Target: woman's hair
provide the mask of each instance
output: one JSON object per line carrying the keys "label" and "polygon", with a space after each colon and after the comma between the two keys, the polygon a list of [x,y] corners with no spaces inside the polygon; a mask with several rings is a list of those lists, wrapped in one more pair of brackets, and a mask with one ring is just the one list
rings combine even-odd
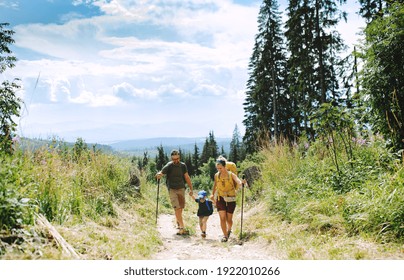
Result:
{"label": "woman's hair", "polygon": [[226,165],[226,159],[224,157],[220,156],[219,156],[216,161],[216,163],[222,165],[224,168]]}

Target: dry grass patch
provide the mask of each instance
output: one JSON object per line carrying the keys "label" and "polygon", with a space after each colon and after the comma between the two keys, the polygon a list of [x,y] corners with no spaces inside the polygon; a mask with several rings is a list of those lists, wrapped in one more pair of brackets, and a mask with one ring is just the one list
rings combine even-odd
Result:
{"label": "dry grass patch", "polygon": [[147,218],[141,216],[133,210],[126,210],[115,206],[117,213],[117,217],[104,217],[97,223],[93,221],[87,221],[81,224],[77,224],[70,227],[66,226],[61,226],[57,227],[60,232],[71,245],[76,249],[83,259],[96,259],[94,260],[105,259],[123,260],[134,259],[148,259],[161,243],[156,228],[150,225],[152,221],[147,221]]}

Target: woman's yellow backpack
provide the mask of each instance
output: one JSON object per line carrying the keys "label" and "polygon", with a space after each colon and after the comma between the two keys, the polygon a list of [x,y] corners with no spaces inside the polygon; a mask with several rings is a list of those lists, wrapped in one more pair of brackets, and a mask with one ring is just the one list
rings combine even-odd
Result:
{"label": "woman's yellow backpack", "polygon": [[[233,173],[230,171],[228,171],[229,176],[226,178],[220,178],[220,174],[218,171],[215,175],[216,186],[218,195],[218,197],[223,197],[227,202],[231,201],[235,201],[236,193],[236,187],[237,185],[232,176]],[[231,198],[228,197],[233,197]]]}

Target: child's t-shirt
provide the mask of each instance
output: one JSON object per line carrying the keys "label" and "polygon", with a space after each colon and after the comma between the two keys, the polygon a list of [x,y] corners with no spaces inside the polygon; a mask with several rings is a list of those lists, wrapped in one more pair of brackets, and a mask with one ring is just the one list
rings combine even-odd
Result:
{"label": "child's t-shirt", "polygon": [[195,201],[196,202],[198,203],[198,209],[197,216],[208,216],[212,215],[213,211],[213,208],[212,201],[211,201],[207,199],[206,198],[204,202],[201,202],[199,198],[196,198]]}

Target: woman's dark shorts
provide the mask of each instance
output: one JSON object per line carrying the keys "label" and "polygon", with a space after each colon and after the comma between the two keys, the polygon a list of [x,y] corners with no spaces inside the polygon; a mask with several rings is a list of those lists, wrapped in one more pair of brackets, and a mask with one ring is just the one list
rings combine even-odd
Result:
{"label": "woman's dark shorts", "polygon": [[216,206],[218,211],[226,211],[228,213],[233,214],[235,210],[236,206],[236,202],[225,202],[223,197],[219,197],[221,198],[216,201]]}

